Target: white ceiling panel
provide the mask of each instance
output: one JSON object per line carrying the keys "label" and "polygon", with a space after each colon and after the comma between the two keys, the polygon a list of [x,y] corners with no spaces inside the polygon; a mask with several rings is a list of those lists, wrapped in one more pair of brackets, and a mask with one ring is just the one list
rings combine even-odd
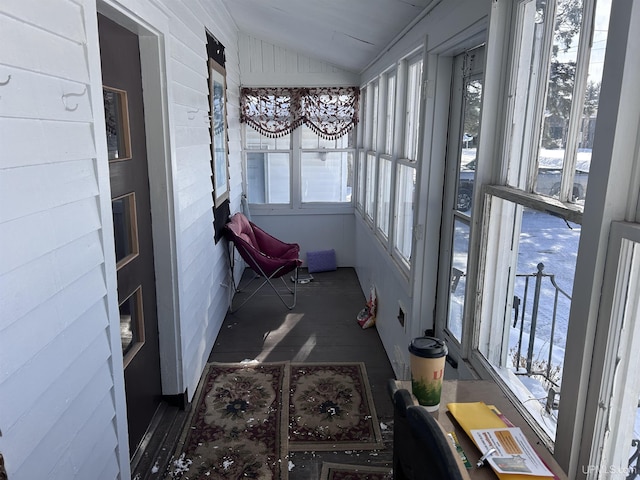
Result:
{"label": "white ceiling panel", "polygon": [[251,36],[332,64],[345,70],[360,72],[408,25],[434,0],[223,0],[240,31]]}

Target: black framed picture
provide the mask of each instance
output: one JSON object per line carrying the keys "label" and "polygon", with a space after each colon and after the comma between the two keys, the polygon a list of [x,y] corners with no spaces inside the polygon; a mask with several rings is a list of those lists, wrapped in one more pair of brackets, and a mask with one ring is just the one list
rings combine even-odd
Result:
{"label": "black framed picture", "polygon": [[229,168],[228,163],[226,97],[226,74],[225,69],[212,59],[209,59],[209,79],[212,145],[212,162],[214,197],[214,205],[217,209],[223,202],[229,198]]}

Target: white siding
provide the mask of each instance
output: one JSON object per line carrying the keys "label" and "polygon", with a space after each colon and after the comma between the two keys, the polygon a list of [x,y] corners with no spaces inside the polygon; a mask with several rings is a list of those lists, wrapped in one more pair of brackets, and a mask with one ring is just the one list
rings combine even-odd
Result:
{"label": "white siding", "polygon": [[[0,446],[11,480],[56,479],[109,479],[130,477],[122,360],[120,351],[108,167],[106,160],[95,0],[5,0],[0,7],[0,82],[10,81],[0,88],[0,387]],[[229,293],[225,242],[214,243],[208,107],[207,30],[226,46],[232,211],[240,208],[241,174],[238,98],[240,75],[237,32],[220,1],[149,0],[99,3],[100,11],[135,30],[141,38],[146,103],[152,200],[157,263],[162,360],[163,394],[193,393],[228,307]]]}
{"label": "white siding", "polygon": [[[0,243],[3,251],[0,260],[0,416],[0,445],[11,480],[43,478],[72,478],[87,461],[99,459],[104,475],[91,478],[115,478],[117,469],[105,469],[128,457],[128,448],[118,448],[118,438],[127,440],[116,418],[125,412],[122,397],[115,402],[119,385],[112,373],[122,359],[113,357],[108,308],[108,291],[114,269],[106,269],[102,220],[105,216],[98,173],[91,100],[88,87],[92,79],[86,53],[86,17],[80,4],[60,0],[35,7],[33,2],[4,1],[0,13],[0,75],[5,83],[0,94]],[[128,464],[119,472],[128,476]]]}

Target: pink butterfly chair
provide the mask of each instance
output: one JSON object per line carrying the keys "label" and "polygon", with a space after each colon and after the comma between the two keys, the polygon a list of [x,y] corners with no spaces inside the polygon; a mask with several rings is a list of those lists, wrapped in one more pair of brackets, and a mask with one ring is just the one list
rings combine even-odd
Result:
{"label": "pink butterfly chair", "polygon": [[[285,306],[290,310],[295,307],[298,278],[298,267],[303,263],[299,258],[299,244],[285,243],[270,235],[248,220],[244,214],[238,212],[231,217],[225,228],[226,235],[245,262],[255,273],[258,278],[263,278],[262,283],[237,308],[233,309],[233,300],[230,310],[232,314],[248,302],[264,285],[269,284]],[[280,278],[288,291],[293,297],[292,303],[288,304],[273,283],[275,278]],[[288,286],[283,276],[294,270],[293,290]],[[233,281],[235,292],[241,291],[240,286],[236,289]],[[255,278],[246,283],[246,288]]]}

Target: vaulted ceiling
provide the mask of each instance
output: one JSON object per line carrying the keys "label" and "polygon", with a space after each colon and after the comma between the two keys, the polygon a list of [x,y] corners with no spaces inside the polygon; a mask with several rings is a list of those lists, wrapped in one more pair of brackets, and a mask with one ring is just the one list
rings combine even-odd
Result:
{"label": "vaulted ceiling", "polygon": [[433,2],[439,0],[223,0],[240,31],[251,36],[332,64],[345,70],[360,72],[372,62],[378,54]]}

